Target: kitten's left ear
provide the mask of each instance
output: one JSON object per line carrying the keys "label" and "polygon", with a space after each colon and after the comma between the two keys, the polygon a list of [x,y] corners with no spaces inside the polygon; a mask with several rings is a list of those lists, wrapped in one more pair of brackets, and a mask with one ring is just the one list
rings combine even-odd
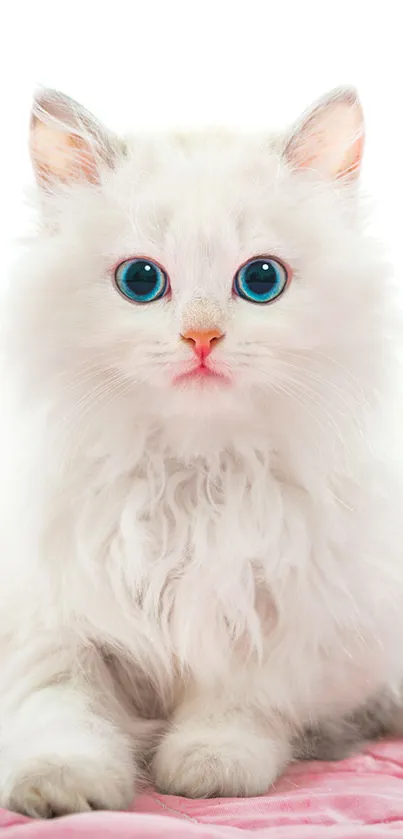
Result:
{"label": "kitten's left ear", "polygon": [[317,103],[299,122],[294,128],[284,147],[283,155],[286,161],[294,168],[308,168],[316,171],[328,178],[344,178],[353,179],[359,175],[364,143],[364,125],[362,108],[355,90],[351,88],[340,88],[333,91]]}
{"label": "kitten's left ear", "polygon": [[95,183],[99,180],[100,167],[105,164],[112,167],[117,156],[123,154],[123,145],[86,110],[73,100],[57,91],[49,89],[40,89],[35,96],[32,108],[30,138],[30,149],[32,162],[38,182],[45,187],[80,180],[84,180]]}

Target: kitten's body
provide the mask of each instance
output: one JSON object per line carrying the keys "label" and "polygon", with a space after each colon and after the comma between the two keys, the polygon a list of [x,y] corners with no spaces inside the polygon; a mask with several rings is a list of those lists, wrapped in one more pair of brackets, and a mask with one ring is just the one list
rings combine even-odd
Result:
{"label": "kitten's body", "polygon": [[[400,693],[403,631],[402,477],[393,329],[386,272],[373,243],[363,237],[352,185],[339,187],[283,165],[277,149],[254,139],[211,136],[133,144],[112,171],[103,171],[101,188],[77,184],[46,198],[45,216],[56,230],[43,230],[18,270],[10,306],[10,381],[15,389],[3,418],[4,464],[8,499],[2,529],[7,546],[2,559],[0,605],[0,663],[1,681],[0,790],[3,803],[34,813],[61,812],[93,806],[121,807],[130,800],[135,764],[152,738],[154,718],[169,726],[153,758],[152,773],[162,789],[191,795],[264,793],[293,755],[291,745],[305,729],[337,720],[386,693],[388,710]],[[258,253],[273,253],[294,266],[290,292],[269,308],[232,300],[227,281],[242,261]],[[109,277],[110,265],[130,254],[146,254],[164,264],[172,277],[172,301],[135,308],[118,296]],[[178,343],[178,335],[192,322],[225,326],[225,339],[214,351],[214,365],[231,379],[173,385],[173,378],[189,367],[189,348]]]}

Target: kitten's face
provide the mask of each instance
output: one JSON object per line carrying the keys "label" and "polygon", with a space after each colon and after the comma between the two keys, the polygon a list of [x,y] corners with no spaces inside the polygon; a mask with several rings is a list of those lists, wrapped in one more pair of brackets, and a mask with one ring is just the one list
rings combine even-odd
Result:
{"label": "kitten's face", "polygon": [[[291,166],[266,139],[212,135],[183,138],[177,137],[131,142],[125,157],[111,170],[104,170],[98,186],[74,184],[52,198],[49,209],[56,229],[39,237],[26,281],[36,286],[35,298],[25,310],[27,336],[34,336],[29,352],[34,353],[40,335],[41,365],[97,389],[112,382],[116,395],[133,393],[133,405],[156,418],[188,415],[196,423],[199,418],[248,416],[250,422],[258,422],[263,408],[270,413],[274,395],[301,397],[300,370],[307,370],[312,360],[331,355],[335,364],[352,366],[349,345],[364,338],[365,305],[373,309],[373,285],[376,269],[362,247],[353,217],[350,191]],[[239,268],[259,257],[259,273],[279,267],[280,282],[277,299],[271,300],[270,285],[263,289],[265,297],[252,300],[240,296]],[[148,269],[159,282],[155,301],[137,302],[130,298],[136,281],[124,285],[126,267],[137,257],[140,282]],[[317,384],[311,371],[311,390]]]}

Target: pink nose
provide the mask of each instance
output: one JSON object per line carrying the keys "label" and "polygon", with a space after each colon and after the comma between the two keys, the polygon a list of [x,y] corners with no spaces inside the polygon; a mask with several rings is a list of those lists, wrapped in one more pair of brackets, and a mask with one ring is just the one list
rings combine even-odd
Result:
{"label": "pink nose", "polygon": [[189,330],[182,334],[182,338],[188,342],[197,356],[202,361],[212,352],[214,345],[223,337],[223,333],[217,329],[215,330]]}

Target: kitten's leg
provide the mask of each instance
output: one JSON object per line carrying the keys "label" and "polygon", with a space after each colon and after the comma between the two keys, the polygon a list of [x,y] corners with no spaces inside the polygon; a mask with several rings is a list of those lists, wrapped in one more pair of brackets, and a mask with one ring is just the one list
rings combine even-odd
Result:
{"label": "kitten's leg", "polygon": [[162,740],[154,758],[153,769],[154,780],[161,791],[190,798],[222,796],[254,796],[266,793],[291,759],[291,746],[282,720],[273,718],[270,724],[250,707],[225,706],[222,701],[204,696],[185,703],[178,709],[168,733]]}
{"label": "kitten's leg", "polygon": [[[136,769],[132,753],[132,741],[129,734],[120,729],[112,699],[109,714],[107,696],[108,685],[102,684],[102,679],[93,685],[77,663],[77,651],[68,651],[60,645],[57,649],[36,644],[34,649],[7,655],[7,665],[1,648],[0,741],[0,806],[36,817],[47,817],[98,808],[107,809],[124,809],[133,799]],[[100,676],[102,666],[94,668]]]}

